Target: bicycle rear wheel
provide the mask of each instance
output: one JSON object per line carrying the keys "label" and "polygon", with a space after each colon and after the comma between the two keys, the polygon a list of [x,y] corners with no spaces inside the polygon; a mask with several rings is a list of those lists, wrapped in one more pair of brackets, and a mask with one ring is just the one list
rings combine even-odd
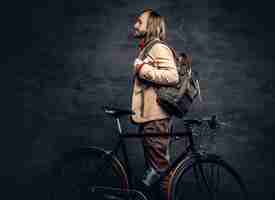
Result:
{"label": "bicycle rear wheel", "polygon": [[94,190],[95,187],[113,188],[124,190],[128,190],[128,181],[127,176],[120,162],[116,158],[111,156],[101,149],[93,148],[83,150],[75,151],[65,154],[64,158],[57,163],[53,171],[53,187],[51,191],[51,200],[71,200],[102,199],[109,199],[103,194],[95,193]]}
{"label": "bicycle rear wheel", "polygon": [[239,174],[228,164],[217,156],[215,155],[204,155],[195,157],[192,161],[187,164],[182,163],[182,164],[175,172],[173,176],[172,186],[171,193],[172,200],[180,200],[192,198],[193,199],[220,200],[218,199],[227,200],[247,200],[247,192],[244,184]]}

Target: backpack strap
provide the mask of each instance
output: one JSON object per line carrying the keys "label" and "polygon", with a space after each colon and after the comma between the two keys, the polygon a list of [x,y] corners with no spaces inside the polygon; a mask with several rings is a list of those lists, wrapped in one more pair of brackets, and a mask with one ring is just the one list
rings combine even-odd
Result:
{"label": "backpack strap", "polygon": [[146,58],[146,55],[147,57],[150,50],[151,50],[154,45],[158,43],[162,43],[162,41],[156,39],[152,39],[154,40],[149,41],[147,45],[145,46],[141,55],[139,58],[142,60]]}
{"label": "backpack strap", "polygon": [[141,56],[140,55],[140,59],[142,59],[142,60],[146,58],[146,55],[147,57],[150,50],[151,50],[154,45],[158,43],[162,44],[166,46],[171,50],[173,54],[175,59],[177,58],[177,56],[176,52],[174,48],[169,47],[167,43],[163,41],[156,39],[155,39],[151,41],[144,47],[144,50]]}
{"label": "backpack strap", "polygon": [[[148,56],[149,52],[155,44],[162,42],[159,40],[155,40],[157,39],[150,41],[144,48],[142,54],[138,57],[142,60],[143,60]],[[150,86],[144,84],[143,86],[142,84],[142,88],[140,92],[141,92],[141,115],[143,118],[144,114],[144,90]]]}
{"label": "backpack strap", "polygon": [[164,45],[169,48],[172,52],[174,59],[174,60],[177,65],[178,60],[177,62],[177,54],[174,48],[169,47],[169,46],[166,42],[159,40],[156,39],[154,40],[150,42],[148,42],[150,43],[143,48],[145,48],[140,58],[143,60],[144,59],[149,55],[149,52],[155,44],[159,43]]}
{"label": "backpack strap", "polygon": [[[151,41],[145,46],[143,51],[139,58],[142,60],[143,60],[148,56],[149,52],[155,44],[159,43],[163,44],[169,48],[170,48],[174,56],[175,62],[177,61],[176,59],[176,55],[175,50],[171,48],[163,41],[156,39],[155,39]],[[150,86],[147,85],[143,85],[141,91],[141,115],[143,118],[144,114],[144,90],[148,87]]]}

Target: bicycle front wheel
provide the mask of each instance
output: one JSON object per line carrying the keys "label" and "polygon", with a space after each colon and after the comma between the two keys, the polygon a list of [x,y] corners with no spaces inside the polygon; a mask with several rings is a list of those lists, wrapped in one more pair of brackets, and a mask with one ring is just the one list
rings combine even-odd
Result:
{"label": "bicycle front wheel", "polygon": [[209,155],[201,155],[196,157],[190,162],[182,163],[175,172],[173,176],[172,187],[171,194],[172,200],[180,200],[192,198],[193,199],[220,200],[218,199],[227,200],[247,200],[247,192],[244,184],[239,174],[228,164],[217,156],[207,154]]}
{"label": "bicycle front wheel", "polygon": [[51,200],[71,200],[102,199],[106,199],[103,194],[94,193],[94,187],[109,188],[127,190],[128,188],[128,181],[127,176],[120,162],[114,157],[109,155],[103,150],[96,148],[90,148],[88,149],[75,151],[65,154],[64,159],[59,160],[55,167],[53,171],[53,178],[51,194]]}

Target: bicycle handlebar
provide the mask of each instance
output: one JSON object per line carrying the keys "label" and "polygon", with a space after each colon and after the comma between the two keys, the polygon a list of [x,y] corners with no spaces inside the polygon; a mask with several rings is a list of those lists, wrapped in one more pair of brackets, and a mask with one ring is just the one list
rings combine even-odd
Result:
{"label": "bicycle handlebar", "polygon": [[[222,123],[217,120],[217,116],[215,115],[210,116],[212,117],[207,117],[200,119],[185,119],[183,120],[186,125],[189,126],[196,125],[200,125],[204,122],[207,122],[209,127],[212,129],[216,129],[219,128]],[[102,108],[106,114],[107,114],[116,118],[127,115],[131,115],[135,114],[132,110],[128,110],[115,108],[108,106],[103,106]]]}

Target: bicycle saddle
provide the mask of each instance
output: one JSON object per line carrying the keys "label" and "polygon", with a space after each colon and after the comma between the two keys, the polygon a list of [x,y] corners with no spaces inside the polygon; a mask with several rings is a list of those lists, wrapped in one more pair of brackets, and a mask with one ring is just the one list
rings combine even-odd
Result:
{"label": "bicycle saddle", "polygon": [[103,106],[102,108],[106,114],[107,114],[111,116],[118,117],[126,115],[131,115],[135,114],[132,110],[128,110],[124,109],[115,108],[107,106]]}

